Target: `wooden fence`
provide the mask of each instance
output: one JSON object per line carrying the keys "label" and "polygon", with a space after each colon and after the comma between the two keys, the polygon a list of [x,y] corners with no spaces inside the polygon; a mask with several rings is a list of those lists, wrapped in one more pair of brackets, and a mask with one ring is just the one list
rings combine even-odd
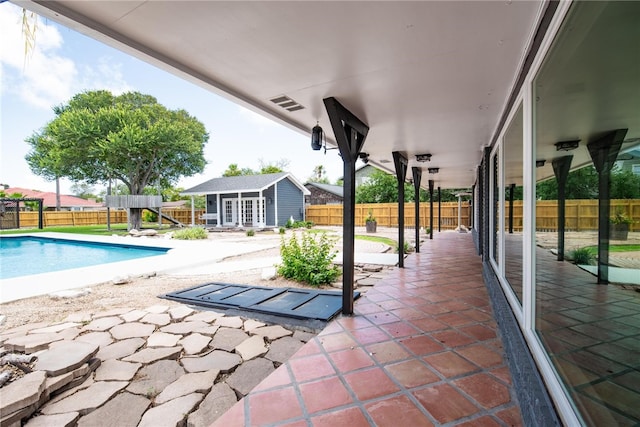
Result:
{"label": "wooden fence", "polygon": [[[598,200],[567,200],[565,205],[566,213],[566,231],[592,231],[598,229]],[[93,225],[107,223],[107,210],[95,210],[93,211],[45,211],[43,221],[44,227],[53,226]],[[394,203],[382,204],[356,204],[355,209],[355,224],[363,227],[370,210],[380,226],[398,227],[398,205]],[[342,225],[342,205],[313,205],[306,208],[306,219],[318,225]],[[541,231],[557,231],[557,201],[537,201],[536,206],[536,230]],[[630,227],[630,231],[640,231],[640,199],[610,201],[612,215],[619,211],[634,220]],[[458,202],[443,202],[441,208],[442,221],[441,230],[454,229],[458,226]],[[191,209],[163,209],[162,213],[170,216],[184,224],[191,224]],[[38,212],[20,212],[20,227],[38,227]],[[517,232],[522,231],[522,201],[514,201],[513,229]],[[420,207],[420,227],[429,227],[429,202],[421,202]],[[412,228],[415,224],[413,203],[405,203],[405,227]],[[111,210],[111,224],[127,223],[127,215],[125,210]],[[470,227],[470,206],[468,202],[462,202],[461,221],[463,225]],[[196,224],[205,224],[199,217],[204,213],[204,209],[195,209]],[[434,202],[434,228],[438,223],[438,204]],[[508,201],[505,210],[505,228],[508,228]],[[163,220],[163,224],[169,224],[168,220]]]}

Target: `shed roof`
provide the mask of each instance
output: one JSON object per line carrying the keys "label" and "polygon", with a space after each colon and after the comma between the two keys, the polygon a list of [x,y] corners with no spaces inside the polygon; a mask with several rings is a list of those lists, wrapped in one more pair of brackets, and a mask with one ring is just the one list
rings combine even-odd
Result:
{"label": "shed roof", "polygon": [[180,194],[187,195],[220,194],[225,193],[250,192],[262,191],[282,180],[287,178],[298,187],[299,187],[304,194],[309,194],[309,191],[292,175],[287,172],[280,172],[282,173],[252,175],[225,177],[214,178],[184,191]]}

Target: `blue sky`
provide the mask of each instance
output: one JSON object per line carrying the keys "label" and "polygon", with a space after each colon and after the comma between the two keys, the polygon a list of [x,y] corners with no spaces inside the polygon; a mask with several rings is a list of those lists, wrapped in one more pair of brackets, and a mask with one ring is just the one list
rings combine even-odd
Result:
{"label": "blue sky", "polygon": [[[171,109],[184,109],[203,123],[211,136],[204,152],[208,164],[203,174],[182,179],[177,185],[187,188],[221,175],[229,164],[236,163],[241,167],[258,169],[261,160],[265,163],[275,163],[284,159],[289,161],[288,171],[304,183],[311,176],[315,166],[323,164],[332,183],[342,175],[342,161],[335,150],[325,154],[311,151],[309,138],[157,68],[44,18],[38,17],[35,49],[26,57],[21,25],[22,9],[10,3],[0,3],[0,183],[12,186],[55,192],[55,184],[32,174],[24,158],[30,147],[23,141],[55,117],[50,107],[65,103],[75,94],[87,90],[106,89],[118,94],[128,91],[136,91],[154,96],[162,104]],[[62,180],[61,193],[70,193],[71,182]]]}

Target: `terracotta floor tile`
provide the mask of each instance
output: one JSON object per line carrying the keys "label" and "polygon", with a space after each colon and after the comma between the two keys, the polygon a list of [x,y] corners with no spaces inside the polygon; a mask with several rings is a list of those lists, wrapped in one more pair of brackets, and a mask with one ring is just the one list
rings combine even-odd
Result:
{"label": "terracotta floor tile", "polygon": [[391,427],[404,426],[425,426],[423,427],[433,426],[431,420],[424,414],[405,396],[398,396],[374,402],[366,405],[366,410],[374,421],[376,426],[383,427],[387,426]]}
{"label": "terracotta floor tile", "polygon": [[317,338],[323,348],[328,352],[340,350],[347,348],[353,347],[357,343],[345,332],[335,333],[337,334],[325,335]]}
{"label": "terracotta floor tile", "polygon": [[386,331],[391,336],[396,338],[401,337],[405,337],[420,333],[420,331],[414,327],[407,323],[403,322],[395,322],[397,323],[392,323],[381,325],[380,328]]}
{"label": "terracotta floor tile", "polygon": [[496,380],[493,376],[481,373],[469,376],[453,381],[453,383],[483,406],[486,408],[493,408],[508,403],[511,399],[508,388]]}
{"label": "terracotta floor tile", "polygon": [[508,367],[504,366],[499,368],[491,370],[490,373],[505,383],[511,385],[512,383],[512,379],[510,371]]}
{"label": "terracotta floor tile", "polygon": [[311,420],[313,427],[335,427],[339,426],[358,427],[370,427],[370,425],[360,409],[356,407],[351,407],[311,418]]}
{"label": "terracotta floor tile", "polygon": [[420,319],[425,317],[425,313],[417,309],[413,308],[401,308],[399,309],[391,310],[391,313],[404,320],[407,321],[407,320]]}
{"label": "terracotta floor tile", "polygon": [[343,332],[344,330],[339,322],[329,322],[325,328],[318,334],[318,338],[319,337],[336,333]]}
{"label": "terracotta floor tile", "polygon": [[384,311],[384,309],[377,304],[372,302],[368,302],[370,303],[359,303],[354,306],[354,312],[358,315],[364,315]]}
{"label": "terracotta floor tile", "polygon": [[370,327],[372,328],[367,328],[351,331],[352,336],[362,345],[365,345],[373,343],[388,341],[391,339],[387,333],[382,330],[378,327]]}
{"label": "terracotta floor tile", "polygon": [[[301,416],[303,412],[300,406],[295,391],[291,386],[284,389],[263,392],[249,395],[249,409],[252,424],[267,424],[285,420]],[[281,404],[274,406],[274,402],[286,402],[287,404]]]}
{"label": "terracotta floor tile", "polygon": [[311,382],[300,385],[300,389],[306,409],[311,414],[320,411],[349,404],[353,402],[348,392],[338,377],[333,377],[327,379]]}
{"label": "terracotta floor tile", "polygon": [[370,353],[375,360],[382,364],[402,360],[411,356],[404,348],[394,341],[389,341],[387,342],[372,344],[365,347],[365,350]]}
{"label": "terracotta floor tile", "polygon": [[412,388],[428,384],[439,381],[441,379],[434,373],[422,362],[416,359],[413,359],[408,361],[402,362],[384,367],[387,372],[391,376],[398,382],[406,388]]}
{"label": "terracotta floor tile", "polygon": [[417,296],[413,296],[411,297],[407,297],[399,298],[399,302],[400,300],[406,306],[410,307],[414,307],[424,305],[427,301],[423,298]]}
{"label": "terracotta floor tile", "polygon": [[341,324],[344,329],[350,331],[361,329],[369,327],[374,326],[367,318],[361,315],[355,315],[357,316],[343,317],[339,317],[336,321]]}
{"label": "terracotta floor tile", "polygon": [[442,384],[418,390],[413,392],[413,394],[427,411],[440,423],[447,423],[465,417],[472,415],[478,412],[478,408],[458,391],[453,387],[447,384]]}
{"label": "terracotta floor tile", "polygon": [[345,375],[345,379],[359,400],[363,401],[397,392],[399,389],[381,368],[373,368],[366,370],[360,371]]}
{"label": "terracotta floor tile", "polygon": [[291,380],[289,374],[286,364],[283,364],[257,385],[254,389],[254,391],[262,391],[291,384]]}
{"label": "terracotta floor tile", "polygon": [[361,347],[357,347],[335,352],[330,354],[329,356],[339,371],[343,373],[347,373],[361,368],[373,366],[375,363],[369,355]]}
{"label": "terracotta floor tile", "polygon": [[324,355],[314,355],[304,358],[290,360],[288,363],[291,368],[297,382],[302,382],[316,379],[325,376],[334,375],[335,371]]}
{"label": "terracotta floor tile", "polygon": [[300,358],[321,353],[321,349],[314,338],[313,338],[302,346],[291,358],[292,359]]}
{"label": "terracotta floor tile", "polygon": [[493,320],[493,317],[491,312],[484,311],[484,310],[475,309],[472,309],[461,312],[460,313],[478,322],[483,322]]}
{"label": "terracotta floor tile", "polygon": [[451,348],[459,347],[465,345],[469,344],[475,341],[474,339],[457,331],[453,330],[446,330],[432,333],[431,336],[445,346]]}
{"label": "terracotta floor tile", "polygon": [[475,338],[479,341],[483,341],[492,339],[496,338],[496,334],[495,330],[483,325],[474,325],[470,326],[464,326],[457,329],[462,332]]}
{"label": "terracotta floor tile", "polygon": [[489,416],[481,416],[483,417],[476,418],[472,420],[458,424],[456,424],[456,427],[501,427],[501,424],[491,417]]}
{"label": "terracotta floor tile", "polygon": [[524,426],[519,408],[515,405],[511,407],[500,411],[494,414],[495,416],[501,419],[505,423],[509,426],[514,427],[519,427]]}
{"label": "terracotta floor tile", "polygon": [[434,316],[436,315],[446,313],[451,311],[446,307],[442,305],[429,303],[429,304],[422,305],[414,308],[421,311],[426,314]]}
{"label": "terracotta floor tile", "polygon": [[435,317],[437,320],[454,327],[457,326],[468,325],[476,322],[476,321],[462,314],[453,312],[449,312]]}
{"label": "terracotta floor tile", "polygon": [[397,322],[401,320],[396,316],[388,312],[383,312],[379,313],[375,313],[364,316],[369,320],[376,325],[380,325],[390,323]]}
{"label": "terracotta floor tile", "polygon": [[241,400],[235,404],[214,422],[210,427],[219,427],[240,426],[245,426],[244,402],[245,401]]}
{"label": "terracotta floor tile", "polygon": [[291,423],[278,424],[278,427],[307,427],[308,425],[306,420],[298,420],[300,421],[289,422]]}
{"label": "terracotta floor tile", "polygon": [[430,332],[442,330],[449,328],[449,326],[432,318],[424,318],[422,319],[410,320],[409,323],[410,323],[419,329],[425,332]]}
{"label": "terracotta floor tile", "polygon": [[389,311],[394,309],[405,308],[406,306],[405,304],[395,299],[391,299],[391,300],[382,301],[377,304],[384,309]]}
{"label": "terracotta floor tile", "polygon": [[428,356],[423,358],[425,361],[444,376],[448,378],[470,373],[479,369],[478,367],[464,359],[452,351]]}
{"label": "terracotta floor tile", "polygon": [[503,359],[501,354],[480,344],[467,347],[456,349],[456,352],[477,365],[481,367],[486,368],[499,365],[503,363]]}
{"label": "terracotta floor tile", "polygon": [[445,349],[441,344],[436,341],[425,335],[421,335],[416,337],[408,338],[401,340],[400,343],[410,350],[410,351],[419,356],[425,355],[442,351]]}

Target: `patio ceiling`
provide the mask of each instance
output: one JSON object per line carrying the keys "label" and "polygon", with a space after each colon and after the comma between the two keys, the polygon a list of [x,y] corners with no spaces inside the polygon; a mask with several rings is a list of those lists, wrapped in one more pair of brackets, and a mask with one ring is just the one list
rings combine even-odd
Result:
{"label": "patio ceiling", "polygon": [[[392,151],[403,152],[413,166],[441,168],[438,175],[424,175],[423,187],[430,178],[443,188],[466,188],[474,183],[476,166],[481,162],[481,148],[491,142],[538,22],[544,3],[529,1],[321,2],[97,1],[38,1],[14,1],[20,5],[140,58],[306,134],[318,121],[332,140],[333,135],[322,99],[333,96],[371,127],[364,148],[372,164],[393,171]],[[303,108],[290,111],[271,101],[284,95]],[[415,155],[430,152],[433,156],[430,163],[416,163]]]}

